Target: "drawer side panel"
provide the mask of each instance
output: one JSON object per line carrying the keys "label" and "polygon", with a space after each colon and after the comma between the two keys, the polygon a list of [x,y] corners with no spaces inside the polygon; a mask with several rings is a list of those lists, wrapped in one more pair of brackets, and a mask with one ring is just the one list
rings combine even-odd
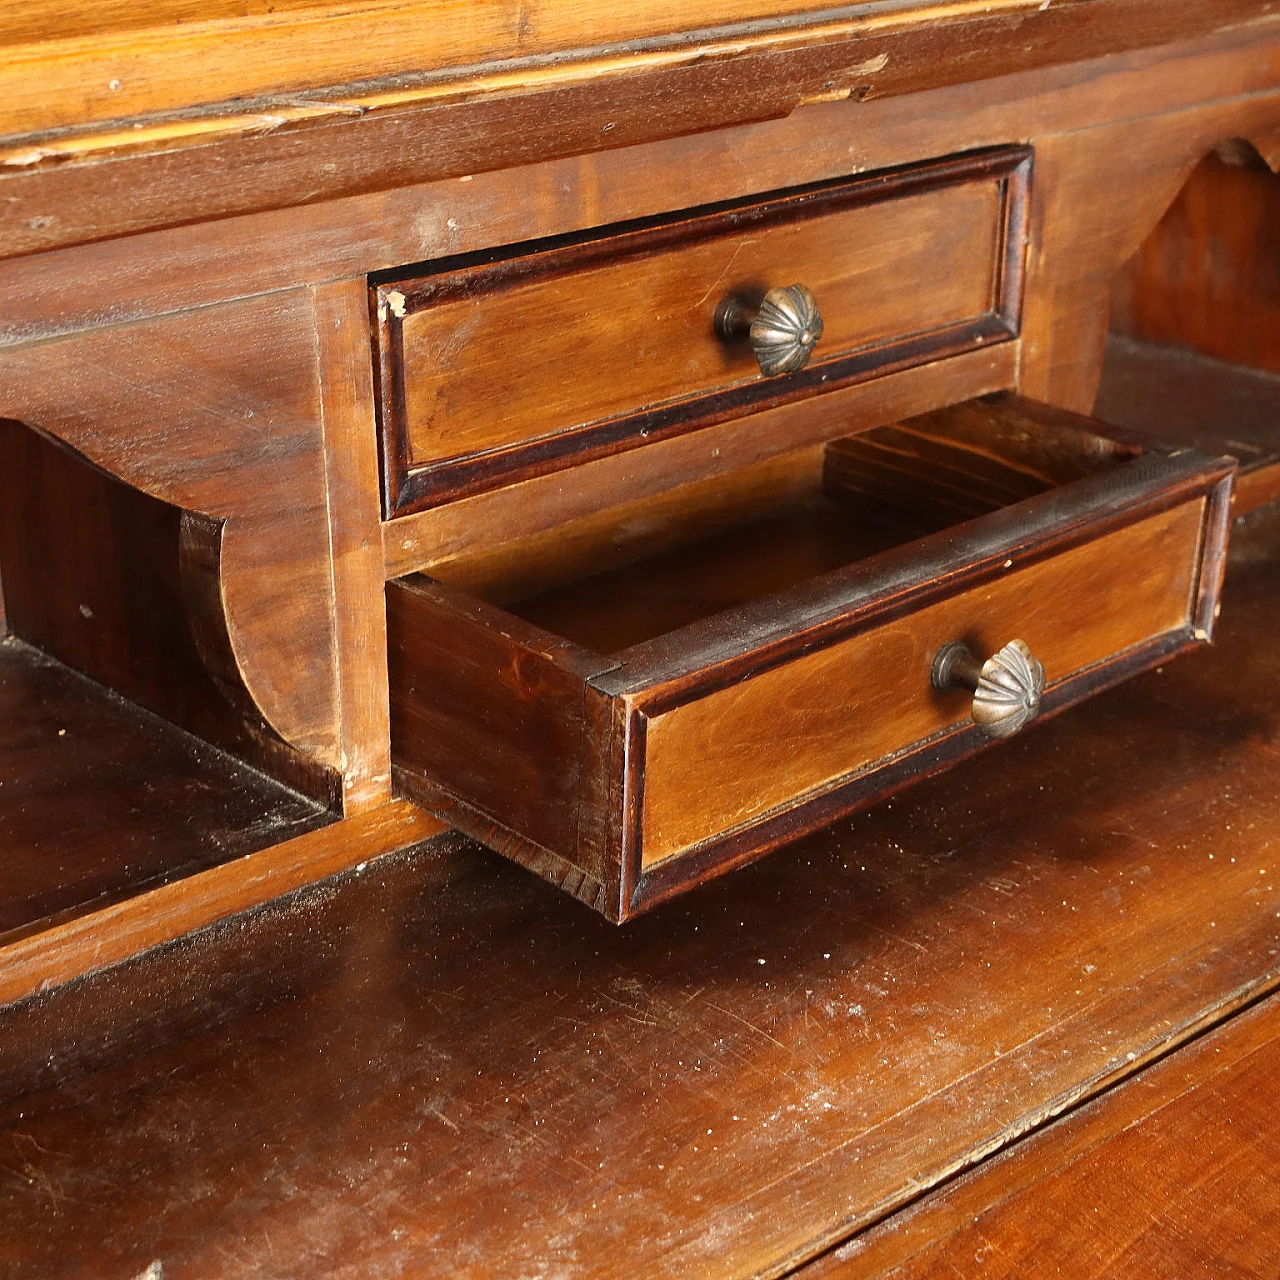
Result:
{"label": "drawer side panel", "polygon": [[536,845],[563,853],[576,849],[586,676],[608,668],[611,663],[530,627],[519,629],[511,617],[423,577],[410,584],[391,582],[387,592],[392,751],[398,790],[430,807],[446,811],[449,819],[478,837],[491,840],[493,823]]}

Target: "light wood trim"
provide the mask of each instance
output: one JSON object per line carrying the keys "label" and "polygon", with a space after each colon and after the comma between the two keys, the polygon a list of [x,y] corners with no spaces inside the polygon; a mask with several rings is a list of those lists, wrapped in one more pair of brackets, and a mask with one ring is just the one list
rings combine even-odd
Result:
{"label": "light wood trim", "polygon": [[334,635],[344,813],[350,815],[385,802],[391,795],[386,633],[383,587],[375,407],[369,348],[369,315],[364,281],[356,280],[316,289],[317,377],[320,389],[334,607]]}
{"label": "light wood trim", "polygon": [[[82,7],[13,5],[0,30],[0,134],[22,134],[267,95],[291,93],[385,76],[465,68],[577,53],[559,68],[526,67],[364,98],[301,106],[338,115],[452,95],[526,88],[547,78],[574,81],[806,43],[837,41],[1009,13],[1033,15],[1045,8],[1042,0],[956,0],[903,6],[899,0],[877,0],[857,14],[833,19],[809,0],[757,0],[743,22],[743,6],[731,0],[584,0],[570,5],[552,0],[474,0],[460,17],[455,0],[372,0],[243,15],[241,7],[201,5],[180,22],[174,5],[152,5],[140,24],[136,10],[101,2],[86,14]],[[278,123],[270,110],[245,113],[263,128]],[[698,41],[659,43],[682,30],[704,33]],[[243,117],[227,120],[228,132],[249,128]],[[175,122],[165,126],[180,136],[191,125]]]}
{"label": "light wood trim", "polygon": [[344,820],[41,931],[0,948],[0,1006],[124,960],[136,954],[381,855],[408,847],[446,831],[445,825],[407,802],[394,801],[366,814]]}
{"label": "light wood trim", "polygon": [[645,868],[961,723],[968,716],[965,694],[940,697],[930,687],[929,673],[934,654],[946,641],[962,638],[989,654],[1013,638],[1024,639],[1045,665],[1050,685],[1154,637],[1190,625],[1206,500],[1199,498],[1059,555],[666,712],[647,721],[642,856]]}

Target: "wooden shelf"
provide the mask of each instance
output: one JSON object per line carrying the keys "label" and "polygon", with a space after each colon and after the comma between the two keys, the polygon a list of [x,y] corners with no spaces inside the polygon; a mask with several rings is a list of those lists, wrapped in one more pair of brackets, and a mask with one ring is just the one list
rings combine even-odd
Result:
{"label": "wooden shelf", "polygon": [[0,1184],[0,1269],[21,1275],[137,1275],[157,1259],[173,1277],[369,1275],[738,1277],[783,1275],[1197,1036],[1280,985],[1276,738],[1280,738],[1280,514],[1273,507],[1238,527],[1218,644],[1111,691],[952,771],[618,929],[501,858],[452,834],[6,1011],[0,1022],[0,1131],[13,1131],[12,1177]]}
{"label": "wooden shelf", "polygon": [[332,822],[327,811],[16,639],[0,641],[0,947],[137,894],[209,869]]}
{"label": "wooden shelf", "polygon": [[1112,336],[1109,340],[1095,414],[1105,422],[1171,443],[1184,444],[1210,455],[1228,454],[1237,458],[1241,466],[1237,510],[1243,512],[1280,497],[1280,376],[1215,359],[1187,349]]}

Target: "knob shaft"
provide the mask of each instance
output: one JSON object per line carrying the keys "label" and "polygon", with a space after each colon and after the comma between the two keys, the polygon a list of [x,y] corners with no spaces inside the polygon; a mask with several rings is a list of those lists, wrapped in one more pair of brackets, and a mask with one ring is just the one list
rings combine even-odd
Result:
{"label": "knob shaft", "polygon": [[972,716],[975,722],[990,738],[1005,738],[1017,733],[1039,713],[1045,682],[1044,668],[1023,641],[1015,639],[981,664],[962,642],[950,642],[940,650],[933,665],[932,682],[941,691],[963,688],[973,692]]}
{"label": "knob shaft", "polygon": [[823,332],[823,320],[812,293],[802,284],[769,289],[757,310],[752,309],[732,294],[724,299],[717,309],[715,321],[717,332],[722,339],[730,340],[747,335],[763,376],[773,376],[798,371],[804,367]]}

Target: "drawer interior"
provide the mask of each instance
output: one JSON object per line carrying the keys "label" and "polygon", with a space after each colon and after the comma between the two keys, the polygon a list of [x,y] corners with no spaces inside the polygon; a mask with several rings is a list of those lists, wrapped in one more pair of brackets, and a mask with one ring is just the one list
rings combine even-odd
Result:
{"label": "drawer interior", "polygon": [[515,541],[429,570],[433,576],[594,652],[610,655],[704,619],[786,590],[804,581],[1127,461],[1139,450],[1085,430],[1066,417],[1029,422],[1024,408],[1007,413],[996,403],[983,401],[841,439],[674,491],[646,513],[624,506],[562,533],[553,545],[546,536]]}

